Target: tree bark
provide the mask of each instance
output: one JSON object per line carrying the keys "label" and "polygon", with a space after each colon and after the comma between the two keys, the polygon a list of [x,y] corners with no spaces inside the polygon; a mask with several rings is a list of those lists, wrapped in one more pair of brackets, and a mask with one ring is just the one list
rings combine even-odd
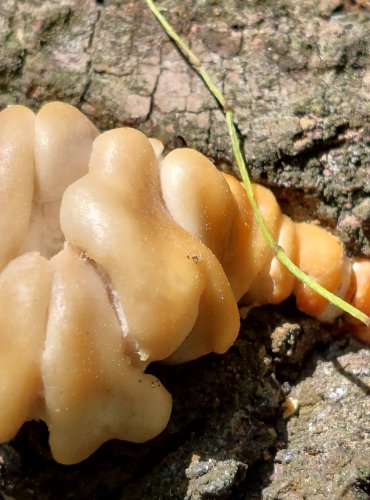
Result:
{"label": "tree bark", "polygon": [[[48,455],[45,430],[41,425],[27,424],[13,442],[0,447],[0,491],[18,498],[227,498],[367,498],[370,476],[370,446],[365,435],[370,426],[369,385],[369,353],[356,342],[340,339],[320,351],[316,342],[328,343],[329,331],[313,320],[302,317],[289,304],[276,308],[261,308],[248,317],[236,345],[223,357],[210,356],[184,367],[155,367],[174,397],[174,413],[168,430],[159,439],[141,446],[110,442],[83,465],[64,468],[55,464]],[[317,220],[340,236],[350,254],[370,256],[370,171],[367,144],[369,127],[367,39],[370,27],[368,2],[361,0],[248,0],[185,0],[181,2],[166,0],[157,2],[177,31],[186,39],[225,94],[229,106],[234,107],[246,157],[253,178],[273,189],[285,211],[296,220]],[[0,5],[0,107],[21,102],[36,111],[47,101],[62,100],[79,107],[102,130],[128,124],[162,140],[169,149],[182,142],[209,155],[222,169],[236,173],[223,114],[205,86],[162,31],[143,0],[1,0]],[[301,401],[301,412],[288,421],[281,417],[280,406],[291,385],[293,397]]]}

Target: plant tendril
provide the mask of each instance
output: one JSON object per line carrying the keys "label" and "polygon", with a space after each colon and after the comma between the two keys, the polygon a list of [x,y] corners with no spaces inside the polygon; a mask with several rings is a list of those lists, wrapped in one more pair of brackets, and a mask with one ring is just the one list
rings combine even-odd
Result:
{"label": "plant tendril", "polygon": [[272,250],[277,259],[298,279],[308,286],[335,306],[357,319],[369,327],[370,324],[370,318],[365,314],[353,306],[334,294],[330,292],[302,271],[286,254],[282,247],[277,244],[270,233],[254,196],[251,182],[244,157],[241,150],[237,130],[234,119],[234,110],[227,105],[225,98],[202,65],[200,60],[193,52],[187,44],[177,33],[158,9],[152,0],[146,0],[148,6],[163,28],[166,33],[174,42],[185,57],[188,62],[201,77],[209,90],[213,95],[225,114],[228,131],[230,137],[233,153],[235,158],[246,190],[247,196],[260,230],[266,242]]}

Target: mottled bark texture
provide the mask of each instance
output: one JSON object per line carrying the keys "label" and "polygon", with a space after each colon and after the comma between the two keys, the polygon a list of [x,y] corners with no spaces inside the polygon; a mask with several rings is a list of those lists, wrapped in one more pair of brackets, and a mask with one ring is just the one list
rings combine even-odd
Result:
{"label": "mottled bark texture", "polygon": [[[41,424],[27,424],[13,442],[0,448],[0,491],[17,499],[98,498],[152,499],[157,498],[248,498],[283,499],[324,498],[367,499],[370,491],[370,454],[369,351],[343,337],[326,347],[330,335],[338,332],[338,326],[329,330],[295,312],[290,303],[277,308],[261,308],[249,316],[234,347],[223,357],[211,356],[181,367],[154,367],[174,397],[174,413],[167,431],[155,441],[138,446],[115,442],[106,445],[85,463],[71,467],[58,466],[49,457],[45,430]],[[368,150],[369,78],[366,40],[369,35],[369,12],[367,0],[186,0],[179,2],[169,0],[157,2],[174,26],[190,43],[235,108],[246,155],[254,179],[271,186],[287,212],[297,220],[318,220],[339,234],[350,253],[370,256],[370,178]],[[234,169],[223,115],[204,86],[163,33],[142,0],[0,0],[0,107],[21,102],[36,110],[46,101],[61,99],[80,107],[102,130],[128,123],[162,139],[169,148],[184,141],[215,159],[223,169]],[[289,392],[300,401],[300,412],[287,421],[281,417],[281,402]]]}

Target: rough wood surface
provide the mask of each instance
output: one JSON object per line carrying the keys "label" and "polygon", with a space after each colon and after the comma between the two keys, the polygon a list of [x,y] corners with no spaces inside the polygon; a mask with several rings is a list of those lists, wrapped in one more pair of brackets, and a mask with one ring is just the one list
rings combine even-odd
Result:
{"label": "rough wood surface", "polygon": [[[139,446],[110,442],[84,464],[67,468],[56,465],[48,455],[45,428],[33,423],[26,426],[12,443],[0,447],[0,491],[17,499],[96,498],[297,498],[329,498],[366,499],[370,491],[370,453],[369,352],[344,337],[327,348],[328,330],[294,312],[290,303],[281,307],[256,310],[246,321],[237,343],[224,358],[212,356],[181,367],[155,367],[174,397],[174,413],[168,430],[154,442]],[[235,108],[253,178],[271,186],[288,213],[298,220],[318,220],[339,234],[350,252],[370,257],[370,198],[368,69],[369,9],[367,0],[226,0],[186,0],[179,2],[167,0],[157,2],[177,30],[187,39],[226,94],[228,102]],[[36,110],[46,101],[61,99],[80,107],[101,130],[129,124],[163,140],[169,148],[184,141],[210,155],[223,169],[234,169],[223,115],[205,87],[162,32],[143,0],[0,0],[0,108],[12,103],[23,103]],[[289,390],[301,403],[301,412],[288,421],[281,418],[280,405]]]}

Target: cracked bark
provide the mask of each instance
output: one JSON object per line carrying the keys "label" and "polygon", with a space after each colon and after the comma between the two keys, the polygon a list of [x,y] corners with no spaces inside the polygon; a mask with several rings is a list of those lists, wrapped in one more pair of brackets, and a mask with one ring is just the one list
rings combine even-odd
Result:
{"label": "cracked bark", "polygon": [[[140,447],[111,442],[84,465],[66,469],[56,465],[48,458],[44,428],[30,423],[12,444],[1,447],[0,490],[17,498],[99,498],[110,494],[114,498],[217,498],[367,498],[370,456],[364,429],[370,429],[369,404],[358,385],[369,384],[367,351],[340,339],[319,353],[305,357],[317,340],[328,342],[329,333],[315,322],[298,316],[287,304],[279,308],[265,308],[252,314],[234,348],[224,358],[211,357],[177,369],[155,368],[175,395],[175,408],[170,427],[161,438]],[[350,252],[370,257],[370,181],[367,142],[369,128],[366,86],[369,82],[366,40],[369,33],[367,2],[334,0],[222,1],[218,0],[173,2],[167,0],[158,2],[176,29],[186,38],[224,91],[229,103],[235,107],[246,154],[254,178],[272,187],[287,212],[297,220],[318,220],[339,234]],[[144,1],[114,0],[99,1],[87,0],[1,0],[0,7],[0,108],[11,103],[23,103],[36,110],[46,101],[60,99],[80,107],[102,130],[122,125],[132,125],[153,136],[160,137],[170,149],[179,139],[211,156],[224,169],[233,170],[230,148],[223,116],[208,91],[170,43],[148,11]],[[311,391],[312,400],[288,424],[278,417],[278,406],[289,383],[299,398],[302,390]],[[351,378],[334,368],[334,354],[348,364]],[[307,432],[320,418],[325,421],[320,432]],[[337,400],[330,395],[338,389],[345,387],[345,395]],[[318,466],[321,472],[320,480],[307,482],[305,478],[316,479]],[[317,385],[324,387],[319,404]],[[335,446],[340,431],[342,445]],[[300,371],[303,358],[307,371]]]}

